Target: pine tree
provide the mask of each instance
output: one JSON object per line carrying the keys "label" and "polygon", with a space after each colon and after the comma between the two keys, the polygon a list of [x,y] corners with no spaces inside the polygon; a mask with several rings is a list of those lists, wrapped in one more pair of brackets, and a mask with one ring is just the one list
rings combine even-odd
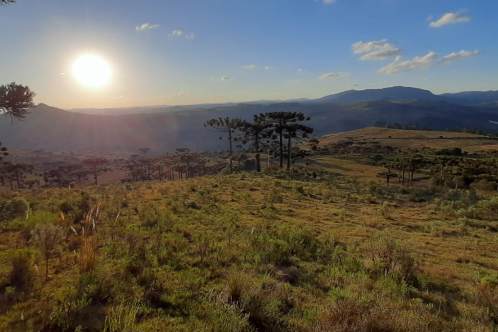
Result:
{"label": "pine tree", "polygon": [[[224,118],[220,118],[216,119],[212,119],[206,122],[204,125],[205,128],[209,128],[213,131],[223,133],[228,133],[229,149],[229,159],[230,175],[233,171],[233,141],[235,137],[233,135],[236,131],[240,129],[243,120],[237,118],[235,119],[231,119],[228,117]],[[220,141],[222,138],[220,136]]]}
{"label": "pine tree", "polygon": [[249,151],[256,153],[256,168],[259,173],[261,170],[260,153],[262,149],[266,144],[264,140],[271,137],[271,131],[272,125],[266,122],[264,115],[255,115],[252,123],[245,121],[241,122],[241,127],[242,135],[239,139],[244,144],[249,144]]}
{"label": "pine tree", "polygon": [[[306,118],[302,112],[271,112],[269,113],[261,114],[260,118],[267,123],[271,124],[273,131],[273,138],[278,140],[279,144],[280,166],[283,169],[284,151],[284,137],[286,133],[286,129],[290,124],[294,124],[298,122],[307,121],[311,118]],[[287,152],[289,149],[287,146]]]}

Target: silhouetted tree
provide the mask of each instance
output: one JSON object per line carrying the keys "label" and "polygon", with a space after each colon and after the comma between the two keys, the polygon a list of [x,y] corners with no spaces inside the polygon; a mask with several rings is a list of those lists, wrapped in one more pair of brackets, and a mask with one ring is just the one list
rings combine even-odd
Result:
{"label": "silhouetted tree", "polygon": [[13,189],[13,182],[17,183],[17,189],[22,189],[24,185],[24,181],[28,173],[32,173],[33,169],[34,169],[33,165],[27,164],[21,163],[23,164],[16,164],[9,162],[5,162],[0,169],[0,181],[4,182],[5,180],[9,180],[11,189]]}
{"label": "silhouetted tree", "polygon": [[83,164],[89,167],[94,177],[95,185],[98,185],[98,175],[108,171],[110,170],[106,167],[103,166],[108,163],[108,160],[107,160],[103,158],[92,158],[84,161]]}
{"label": "silhouetted tree", "polygon": [[265,121],[265,115],[255,115],[252,123],[245,121],[242,122],[241,125],[242,136],[237,140],[241,140],[243,144],[249,144],[249,151],[255,153],[256,157],[256,168],[259,173],[261,170],[260,153],[265,144],[264,140],[271,137],[271,131],[272,125]]}
{"label": "silhouetted tree", "polygon": [[35,95],[28,86],[19,85],[13,82],[9,84],[0,86],[0,110],[4,115],[9,116],[13,119],[17,119],[19,120],[24,119],[26,114],[28,114],[28,109],[34,107],[33,98]]}
{"label": "silhouetted tree", "polygon": [[[230,175],[233,171],[233,147],[232,143],[234,138],[233,134],[234,134],[236,130],[239,130],[242,123],[242,119],[231,119],[228,117],[224,118],[220,118],[216,119],[212,119],[208,121],[204,124],[204,127],[209,128],[213,131],[217,132],[226,133],[228,134],[229,148],[229,159]],[[222,139],[222,137],[219,138]]]}
{"label": "silhouetted tree", "polygon": [[84,178],[85,180],[90,172],[90,170],[86,169],[80,164],[64,164],[56,167],[44,173],[44,180],[47,185],[56,184],[59,188],[66,187],[72,183],[76,179],[80,184]]}
{"label": "silhouetted tree", "polygon": [[288,125],[293,123],[310,120],[310,118],[306,118],[302,112],[271,112],[269,113],[261,114],[260,117],[264,121],[270,124],[273,128],[274,132],[274,137],[272,138],[278,139],[279,144],[280,166],[282,169],[283,167],[284,149],[283,145],[284,141],[285,130]]}
{"label": "silhouetted tree", "polygon": [[283,128],[285,133],[284,137],[286,138],[287,142],[287,169],[290,170],[292,157],[292,142],[295,141],[300,143],[304,143],[304,141],[309,139],[309,135],[313,134],[313,128],[297,123],[293,123],[287,125]]}

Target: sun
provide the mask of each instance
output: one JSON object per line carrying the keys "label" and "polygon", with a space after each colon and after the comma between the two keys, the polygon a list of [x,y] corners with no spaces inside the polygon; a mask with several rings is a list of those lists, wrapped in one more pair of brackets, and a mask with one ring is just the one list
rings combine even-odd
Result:
{"label": "sun", "polygon": [[73,75],[77,81],[86,86],[92,88],[97,88],[105,86],[109,81],[111,77],[111,69],[108,63],[102,58],[98,56],[90,54],[86,54],[77,58],[73,64],[72,71]]}

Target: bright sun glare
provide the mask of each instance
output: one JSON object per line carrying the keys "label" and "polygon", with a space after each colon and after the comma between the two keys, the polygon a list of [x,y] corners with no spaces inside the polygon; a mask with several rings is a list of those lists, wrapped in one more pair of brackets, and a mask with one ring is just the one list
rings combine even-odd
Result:
{"label": "bright sun glare", "polygon": [[111,75],[111,69],[107,62],[103,59],[95,55],[90,54],[86,54],[79,57],[74,63],[72,69],[73,74],[77,81],[84,85],[92,88],[96,88],[105,86],[109,82]]}

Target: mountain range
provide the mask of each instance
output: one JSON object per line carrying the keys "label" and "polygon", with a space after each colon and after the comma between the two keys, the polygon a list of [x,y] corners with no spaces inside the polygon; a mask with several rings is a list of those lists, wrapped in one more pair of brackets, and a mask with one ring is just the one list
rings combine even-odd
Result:
{"label": "mountain range", "polygon": [[211,118],[224,117],[239,118],[250,120],[254,114],[278,111],[301,111],[312,118],[309,125],[315,129],[315,134],[320,135],[363,128],[378,122],[397,123],[437,130],[441,130],[465,127],[490,132],[498,131],[498,126],[488,121],[498,119],[498,91],[480,92],[465,92],[453,94],[436,95],[426,90],[402,87],[358,91],[351,90],[317,99],[302,99],[283,101],[260,101],[241,103],[209,104],[173,106],[155,106],[107,109],[82,109],[64,110],[41,104],[32,109],[24,121],[12,121],[6,117],[0,117],[0,138],[3,144],[12,149],[42,149],[53,151],[127,152],[134,155],[140,147],[150,147],[154,153],[161,153],[183,147],[199,150],[226,149],[226,141],[219,141],[219,134],[204,128],[203,124]]}

